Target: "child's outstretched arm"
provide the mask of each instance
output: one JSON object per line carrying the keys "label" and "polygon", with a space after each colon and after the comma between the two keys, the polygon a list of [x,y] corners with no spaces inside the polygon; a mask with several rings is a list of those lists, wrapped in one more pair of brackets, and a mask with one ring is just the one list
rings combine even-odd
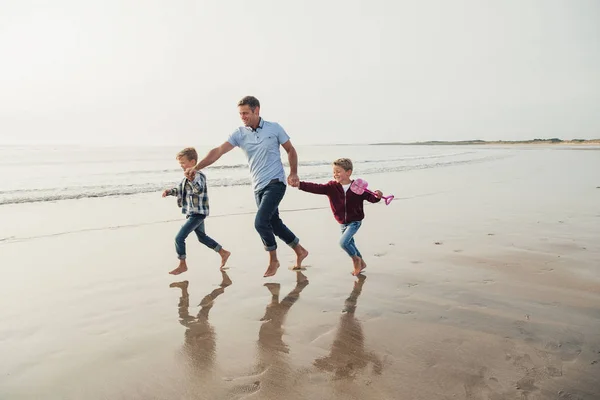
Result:
{"label": "child's outstretched arm", "polygon": [[328,192],[329,185],[327,184],[320,184],[308,182],[301,181],[298,187],[300,190],[311,193],[318,194],[326,195]]}
{"label": "child's outstretched arm", "polygon": [[167,189],[163,191],[162,196],[163,197],[172,196],[176,196],[177,194],[177,188],[175,187],[176,188]]}
{"label": "child's outstretched arm", "polygon": [[372,194],[365,191],[363,194],[363,198],[368,201],[372,203],[376,203],[380,201],[383,194],[381,191],[377,190],[373,192],[376,194]]}

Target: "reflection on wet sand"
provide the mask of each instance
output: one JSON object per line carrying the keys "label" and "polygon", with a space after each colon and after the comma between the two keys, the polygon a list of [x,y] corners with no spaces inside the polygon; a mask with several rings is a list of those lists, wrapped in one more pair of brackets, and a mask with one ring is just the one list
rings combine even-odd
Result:
{"label": "reflection on wet sand", "polygon": [[261,319],[262,323],[259,332],[255,383],[256,389],[260,390],[260,396],[266,398],[278,398],[286,394],[285,390],[290,382],[291,367],[288,358],[289,348],[282,338],[284,333],[283,325],[290,309],[299,298],[300,294],[309,282],[306,276],[297,270],[296,275],[296,285],[280,302],[280,283],[268,283],[264,285],[269,291],[271,295],[271,301],[267,306],[264,315]]}
{"label": "reflection on wet sand", "polygon": [[[225,271],[221,271],[222,275],[222,281],[219,287],[215,289],[204,297],[199,304],[200,308],[198,315],[194,317],[189,314],[189,304],[188,281],[176,282],[172,283],[169,287],[181,289],[181,295],[178,306],[179,310],[179,320],[181,324],[187,328],[184,334],[184,341],[182,352],[189,363],[192,377],[191,382],[196,381],[196,377],[200,378],[205,385],[211,382],[215,383],[214,369],[216,350],[216,337],[215,332],[208,319],[210,310],[212,309],[215,299],[220,295],[224,293],[226,287],[230,286],[233,283]],[[206,391],[208,388],[204,386],[203,390]]]}
{"label": "reflection on wet sand", "polygon": [[373,373],[379,375],[382,369],[382,361],[373,353],[365,350],[363,329],[360,321],[356,319],[355,314],[358,298],[361,292],[367,276],[359,274],[349,297],[346,299],[344,308],[329,355],[319,358],[314,361],[314,365],[320,370],[333,373],[333,379],[353,379],[358,375],[371,363],[373,364]]}

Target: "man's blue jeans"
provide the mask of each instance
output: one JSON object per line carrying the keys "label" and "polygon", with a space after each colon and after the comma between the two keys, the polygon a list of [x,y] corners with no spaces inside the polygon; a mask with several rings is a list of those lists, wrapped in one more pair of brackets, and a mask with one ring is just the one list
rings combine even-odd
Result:
{"label": "man's blue jeans", "polygon": [[205,221],[206,216],[202,214],[192,214],[187,217],[187,219],[176,236],[175,241],[176,251],[180,260],[184,260],[186,257],[186,246],[185,241],[187,237],[191,232],[195,232],[200,242],[210,248],[217,252],[221,250],[222,246],[220,245],[214,240],[205,234],[204,219]]}
{"label": "man's blue jeans", "polygon": [[358,256],[362,258],[362,256],[355,244],[354,237],[361,225],[363,221],[356,221],[345,224],[340,224],[342,235],[339,242],[340,246],[345,250],[350,257]]}
{"label": "man's blue jeans", "polygon": [[266,250],[271,251],[277,249],[277,244],[274,236],[278,237],[292,248],[298,244],[299,240],[282,221],[279,216],[278,207],[286,191],[286,185],[282,182],[270,182],[265,188],[255,192],[255,198],[258,209],[255,219],[255,229],[259,234]]}

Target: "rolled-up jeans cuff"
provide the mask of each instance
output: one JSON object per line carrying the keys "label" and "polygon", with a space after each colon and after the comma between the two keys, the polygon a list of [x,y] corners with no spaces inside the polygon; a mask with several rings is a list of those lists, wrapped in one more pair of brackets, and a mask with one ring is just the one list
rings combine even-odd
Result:
{"label": "rolled-up jeans cuff", "polygon": [[264,247],[266,251],[272,251],[277,249],[277,245],[276,244],[271,246],[266,246]]}
{"label": "rolled-up jeans cuff", "polygon": [[184,260],[186,259],[186,255],[178,255],[178,259],[180,260]]}
{"label": "rolled-up jeans cuff", "polygon": [[217,245],[213,250],[216,252],[219,252],[222,248],[222,246],[221,245]]}
{"label": "rolled-up jeans cuff", "polygon": [[292,248],[296,247],[299,243],[299,241],[300,241],[298,237],[297,237],[291,242],[286,244]]}

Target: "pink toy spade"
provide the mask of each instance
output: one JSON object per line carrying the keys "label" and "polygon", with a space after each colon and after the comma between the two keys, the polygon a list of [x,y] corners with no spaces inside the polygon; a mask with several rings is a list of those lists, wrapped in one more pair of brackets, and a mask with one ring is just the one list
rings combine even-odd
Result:
{"label": "pink toy spade", "polygon": [[[359,195],[364,194],[362,193],[366,191],[368,193],[375,195],[373,192],[367,189],[368,185],[368,184],[365,180],[358,178],[352,182],[352,183],[350,187],[351,191]],[[384,200],[386,205],[389,205],[392,200],[394,199],[394,195],[391,195],[387,196],[381,196]]]}

